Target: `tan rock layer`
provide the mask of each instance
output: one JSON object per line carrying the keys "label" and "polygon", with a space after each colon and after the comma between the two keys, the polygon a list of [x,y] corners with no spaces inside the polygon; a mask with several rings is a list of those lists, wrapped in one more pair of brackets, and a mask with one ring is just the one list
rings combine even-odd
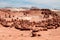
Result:
{"label": "tan rock layer", "polygon": [[[32,30],[32,36],[35,36],[37,34],[33,34],[36,32],[41,31],[47,31],[49,29],[55,29],[59,27],[60,27],[60,18],[56,13],[51,11],[52,10],[46,9],[39,9],[41,10],[37,9],[31,9],[26,11],[22,11],[16,12],[17,11],[13,12],[9,10],[1,10],[0,8],[0,15],[1,13],[0,18],[0,24],[4,26],[4,27],[8,27],[12,28],[13,27],[19,30],[23,30],[21,31],[26,30],[27,31],[28,30]],[[39,34],[38,36],[40,36]],[[28,19],[29,19],[29,20],[28,21]]]}

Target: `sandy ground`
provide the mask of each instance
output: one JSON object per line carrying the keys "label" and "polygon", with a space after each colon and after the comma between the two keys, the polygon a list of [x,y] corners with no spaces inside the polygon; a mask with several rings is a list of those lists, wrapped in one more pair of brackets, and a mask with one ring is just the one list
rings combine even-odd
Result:
{"label": "sandy ground", "polygon": [[21,31],[14,28],[10,28],[2,27],[2,25],[0,25],[0,40],[60,40],[60,28],[55,29],[51,29],[47,31],[41,31],[37,33],[42,35],[38,37],[39,36],[35,37],[28,37],[32,34],[31,33],[30,31]]}
{"label": "sandy ground", "polygon": [[[21,31],[14,28],[10,28],[4,27],[1,25],[0,26],[0,40],[60,40],[60,27],[56,29],[50,29],[47,31],[41,31],[37,32],[37,34],[41,34],[41,36],[37,37],[39,36],[33,37],[29,37],[32,35],[31,32],[32,31]],[[0,14],[1,16],[1,12]],[[19,15],[18,13],[17,15]],[[3,15],[4,17],[4,14]],[[22,13],[22,15],[23,15],[23,14]]]}

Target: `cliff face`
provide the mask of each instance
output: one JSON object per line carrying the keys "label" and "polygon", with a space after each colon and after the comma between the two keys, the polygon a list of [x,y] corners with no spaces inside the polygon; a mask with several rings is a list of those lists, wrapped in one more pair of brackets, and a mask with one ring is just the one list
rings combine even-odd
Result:
{"label": "cliff face", "polygon": [[4,26],[4,27],[8,27],[12,28],[13,27],[19,30],[32,30],[32,34],[34,32],[43,31],[47,31],[47,29],[57,29],[55,28],[60,27],[60,16],[57,16],[59,15],[54,12],[48,9],[28,9],[30,10],[25,9],[21,11],[19,8],[20,11],[17,11],[19,9],[14,9],[15,11],[12,11],[12,9],[0,9],[0,24]]}

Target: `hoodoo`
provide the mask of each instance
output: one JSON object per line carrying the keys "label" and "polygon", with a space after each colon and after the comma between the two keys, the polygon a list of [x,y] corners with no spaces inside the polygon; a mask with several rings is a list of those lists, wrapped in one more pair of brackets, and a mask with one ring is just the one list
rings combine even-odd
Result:
{"label": "hoodoo", "polygon": [[[16,29],[24,31],[22,30],[32,30],[32,32],[45,31],[47,31],[49,29],[55,29],[59,27],[60,27],[60,16],[57,15],[59,14],[57,14],[53,11],[52,11],[49,9],[36,9],[38,8],[34,9],[35,8],[31,9],[27,10],[28,9],[18,9],[14,8],[14,9],[11,8],[7,9],[9,8],[5,9],[7,8],[4,8],[0,9],[0,24],[4,26],[4,27],[8,27],[12,28],[13,27]],[[12,10],[13,10],[13,11],[12,12]],[[21,10],[22,10],[22,11],[21,12]]]}

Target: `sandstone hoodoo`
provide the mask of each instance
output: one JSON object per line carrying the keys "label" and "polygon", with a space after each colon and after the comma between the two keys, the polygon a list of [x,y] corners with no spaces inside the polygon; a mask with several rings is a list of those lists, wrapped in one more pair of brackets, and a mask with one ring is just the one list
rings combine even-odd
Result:
{"label": "sandstone hoodoo", "polygon": [[[0,9],[0,24],[4,26],[5,27],[10,27],[10,28],[14,27],[14,28],[22,31],[27,30],[25,31],[32,30],[33,34],[34,32],[43,31],[47,31],[49,29],[55,29],[59,27],[60,27],[60,16],[57,15],[59,14],[57,14],[53,11],[52,11],[49,9],[36,9],[38,8],[34,9],[36,8],[30,9],[23,9],[22,11],[19,9],[14,8],[16,9],[7,9],[9,8],[5,9],[7,8],[4,8]],[[13,11],[12,12],[12,10],[13,10]],[[18,10],[18,11],[17,12],[17,10]]]}

